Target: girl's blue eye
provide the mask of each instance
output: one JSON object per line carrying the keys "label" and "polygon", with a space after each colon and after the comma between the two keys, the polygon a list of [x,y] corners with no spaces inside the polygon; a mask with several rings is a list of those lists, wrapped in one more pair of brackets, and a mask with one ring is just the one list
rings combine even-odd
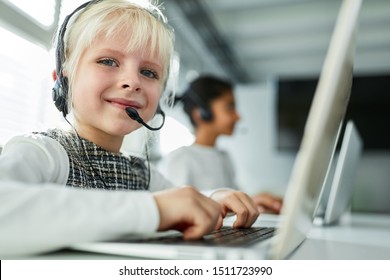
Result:
{"label": "girl's blue eye", "polygon": [[114,67],[118,67],[118,63],[113,59],[112,59],[106,58],[108,59],[102,59],[98,61],[98,63],[104,65]]}
{"label": "girl's blue eye", "polygon": [[160,78],[159,77],[157,73],[158,72],[156,72],[152,70],[147,69],[145,70],[141,70],[141,74],[149,78],[156,79]]}

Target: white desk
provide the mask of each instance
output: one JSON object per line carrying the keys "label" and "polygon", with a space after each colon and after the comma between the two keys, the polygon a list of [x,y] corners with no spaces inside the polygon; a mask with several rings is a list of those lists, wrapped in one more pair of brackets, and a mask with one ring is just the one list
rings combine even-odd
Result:
{"label": "white desk", "polygon": [[[327,259],[334,260],[340,260],[345,259],[356,260],[360,259],[367,260],[371,259],[376,260],[383,259],[390,260],[390,215],[364,214],[355,214],[344,217],[340,224],[326,227],[313,227],[305,241],[293,253],[289,259],[302,260],[323,260]],[[127,257],[73,251],[67,250],[57,252],[33,257],[31,259],[61,259],[65,260],[72,259],[86,259],[90,260],[101,259],[124,259]]]}
{"label": "white desk", "polygon": [[322,227],[313,227],[308,236],[301,246],[291,255],[291,259],[303,259],[307,260],[312,259],[320,260],[327,259],[335,259],[333,260],[348,259],[354,260],[361,259],[383,259],[390,260],[390,215],[364,214],[353,214],[344,217],[340,224]]}

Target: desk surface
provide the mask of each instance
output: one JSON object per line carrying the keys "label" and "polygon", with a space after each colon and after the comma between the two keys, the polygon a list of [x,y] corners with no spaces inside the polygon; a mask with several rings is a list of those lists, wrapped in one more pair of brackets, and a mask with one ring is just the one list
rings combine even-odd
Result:
{"label": "desk surface", "polygon": [[390,260],[390,215],[366,214],[354,214],[347,215],[341,220],[340,224],[329,226],[313,226],[308,236],[301,246],[291,255],[291,259],[315,259],[319,260],[326,259],[350,259],[354,260],[359,259],[385,259]]}
{"label": "desk surface", "polygon": [[[366,260],[376,260],[383,259],[390,260],[390,215],[364,214],[354,214],[350,215],[346,215],[339,224],[331,226],[313,226],[307,238],[293,253],[289,258],[296,260],[323,260],[327,259],[334,260],[340,260],[344,259],[355,260],[361,259]],[[124,259],[124,257],[67,250],[57,252],[33,257],[33,259],[86,259],[90,260],[101,259]]]}

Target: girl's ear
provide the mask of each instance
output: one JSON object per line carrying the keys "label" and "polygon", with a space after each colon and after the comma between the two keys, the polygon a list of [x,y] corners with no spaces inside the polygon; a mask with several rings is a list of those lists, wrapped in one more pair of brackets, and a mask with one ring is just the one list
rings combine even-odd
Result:
{"label": "girl's ear", "polygon": [[54,70],[53,69],[52,74],[53,81],[56,81],[57,79],[57,77],[56,70]]}
{"label": "girl's ear", "polygon": [[[52,78],[54,82],[56,81],[58,77],[57,76],[56,70],[53,70],[52,73]],[[63,78],[67,76],[63,74],[62,76]]]}

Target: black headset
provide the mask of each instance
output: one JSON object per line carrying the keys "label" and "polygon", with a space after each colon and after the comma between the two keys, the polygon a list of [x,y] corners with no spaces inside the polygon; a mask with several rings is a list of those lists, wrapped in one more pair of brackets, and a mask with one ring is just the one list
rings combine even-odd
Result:
{"label": "black headset", "polygon": [[210,106],[200,97],[196,91],[191,88],[191,85],[186,92],[184,96],[192,100],[199,108],[201,118],[205,121],[210,121],[213,119],[213,115],[211,111]]}
{"label": "black headset", "polygon": [[[55,54],[56,54],[56,72],[57,78],[52,90],[52,98],[57,109],[63,114],[64,118],[66,118],[66,116],[69,112],[68,103],[68,91],[69,89],[68,78],[63,76],[63,64],[65,60],[65,49],[64,36],[66,31],[67,25],[71,17],[76,13],[82,9],[92,4],[102,1],[103,0],[93,0],[85,3],[76,8],[73,12],[66,16],[63,23],[59,29],[57,46]],[[162,122],[160,126],[156,127],[152,127],[146,124],[134,108],[126,108],[126,112],[130,118],[140,123],[145,127],[150,130],[158,130],[162,128],[165,122],[165,114],[159,105],[158,105],[156,113],[162,115]]]}
{"label": "black headset", "polygon": [[63,76],[63,64],[65,60],[65,51],[64,36],[66,31],[67,25],[71,17],[80,10],[86,7],[90,4],[94,2],[99,2],[100,0],[94,1],[89,1],[81,5],[74,10],[71,14],[67,15],[64,21],[59,30],[58,35],[58,40],[56,49],[55,53],[56,63],[56,80],[54,86],[52,90],[52,98],[57,109],[62,113],[64,117],[69,113],[68,102],[68,78]]}

